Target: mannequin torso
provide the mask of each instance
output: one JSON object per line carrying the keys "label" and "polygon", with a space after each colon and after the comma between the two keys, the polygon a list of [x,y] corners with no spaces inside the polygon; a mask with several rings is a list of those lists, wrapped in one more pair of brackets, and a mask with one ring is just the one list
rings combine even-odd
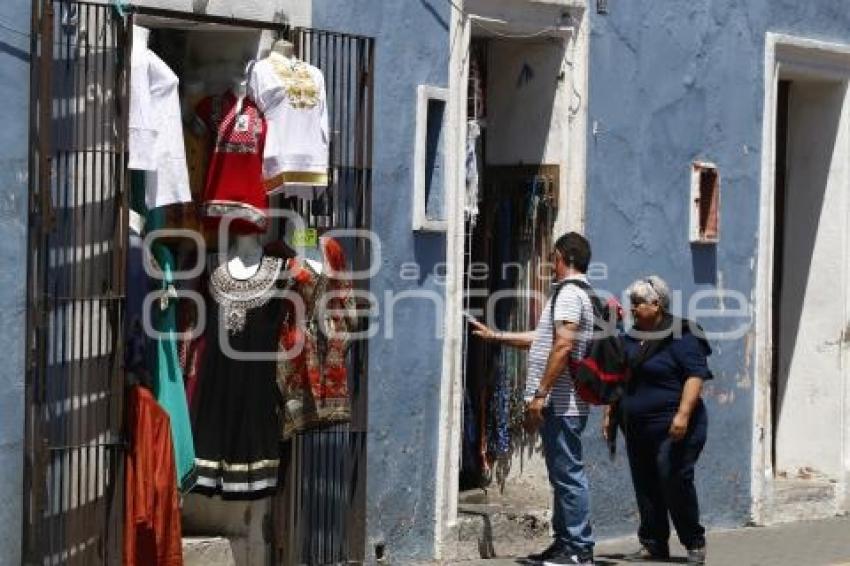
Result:
{"label": "mannequin torso", "polygon": [[280,39],[275,41],[272,47],[272,52],[276,53],[286,58],[290,58],[294,57],[294,45],[289,41],[284,39]]}
{"label": "mannequin torso", "polygon": [[242,111],[244,100],[247,94],[247,82],[245,78],[241,76],[235,76],[231,82],[231,91],[236,98],[237,102],[236,101],[235,114],[238,116]]}
{"label": "mannequin torso", "polygon": [[247,280],[254,276],[257,272],[264,255],[262,247],[257,236],[252,234],[236,236],[233,245],[229,248],[227,258],[227,264],[228,270],[232,277],[239,280]]}

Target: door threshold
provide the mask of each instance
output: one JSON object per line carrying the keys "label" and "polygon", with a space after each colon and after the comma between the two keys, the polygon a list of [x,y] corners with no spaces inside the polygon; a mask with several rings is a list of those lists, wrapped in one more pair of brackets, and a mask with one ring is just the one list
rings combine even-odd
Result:
{"label": "door threshold", "polygon": [[821,478],[804,479],[796,478],[776,478],[771,483],[769,499],[765,502],[763,520],[759,523],[766,525],[805,520],[820,519],[836,516],[843,512],[842,497],[837,481]]}

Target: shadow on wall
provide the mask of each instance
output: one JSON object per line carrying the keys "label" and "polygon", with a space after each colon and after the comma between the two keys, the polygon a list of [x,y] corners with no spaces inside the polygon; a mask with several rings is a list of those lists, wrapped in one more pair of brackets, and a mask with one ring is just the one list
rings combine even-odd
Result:
{"label": "shadow on wall", "polygon": [[784,198],[784,218],[778,218],[777,230],[783,230],[780,271],[772,276],[781,278],[780,295],[773,298],[780,302],[780,308],[774,311],[774,316],[779,316],[780,335],[773,339],[778,341],[777,387],[773,418],[779,423],[781,415],[804,308],[807,297],[809,282],[812,277],[812,262],[816,254],[816,247],[823,250],[823,243],[817,247],[819,230],[829,222],[822,222],[822,218],[835,212],[824,208],[828,190],[837,190],[829,186],[837,163],[845,158],[835,152],[848,85],[842,83],[796,81],[790,86],[788,113],[787,181]]}
{"label": "shadow on wall", "polygon": [[692,265],[694,280],[695,284],[702,284],[717,285],[717,246],[713,244],[691,244],[692,258]]}

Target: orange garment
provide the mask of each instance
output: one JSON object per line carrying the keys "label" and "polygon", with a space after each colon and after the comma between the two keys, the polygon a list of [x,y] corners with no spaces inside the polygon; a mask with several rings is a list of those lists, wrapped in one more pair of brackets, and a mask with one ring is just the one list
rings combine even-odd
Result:
{"label": "orange garment", "polygon": [[279,350],[282,355],[278,361],[277,372],[278,384],[284,396],[285,404],[282,438],[287,439],[306,429],[350,421],[351,415],[351,403],[348,384],[347,353],[350,343],[350,333],[355,330],[355,303],[343,248],[337,240],[325,236],[319,241],[323,259],[323,268],[320,274],[307,262],[299,258],[290,258],[286,268],[292,275],[292,291],[301,304],[291,313],[279,332]]}
{"label": "orange garment", "polygon": [[181,528],[174,454],[168,415],[158,404],[150,391],[138,385],[131,388],[128,395],[127,419],[130,446],[126,461],[125,490],[124,565],[135,566],[182,566]]}

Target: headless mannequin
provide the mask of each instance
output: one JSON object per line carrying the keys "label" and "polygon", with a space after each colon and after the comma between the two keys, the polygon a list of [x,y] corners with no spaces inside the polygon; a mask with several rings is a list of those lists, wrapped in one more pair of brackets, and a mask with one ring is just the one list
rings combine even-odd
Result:
{"label": "headless mannequin", "polygon": [[290,59],[294,57],[295,50],[293,44],[287,40],[283,39],[280,39],[275,41],[272,47],[271,53]]}
{"label": "headless mannequin", "polygon": [[247,94],[247,82],[244,76],[236,76],[232,78],[230,88],[231,91],[237,99],[235,113],[237,115],[241,114],[243,106],[244,100]]}
{"label": "headless mannequin", "polygon": [[232,277],[239,280],[247,280],[256,274],[260,266],[264,253],[258,236],[253,234],[235,236],[233,243],[228,251],[227,262],[228,270]]}

